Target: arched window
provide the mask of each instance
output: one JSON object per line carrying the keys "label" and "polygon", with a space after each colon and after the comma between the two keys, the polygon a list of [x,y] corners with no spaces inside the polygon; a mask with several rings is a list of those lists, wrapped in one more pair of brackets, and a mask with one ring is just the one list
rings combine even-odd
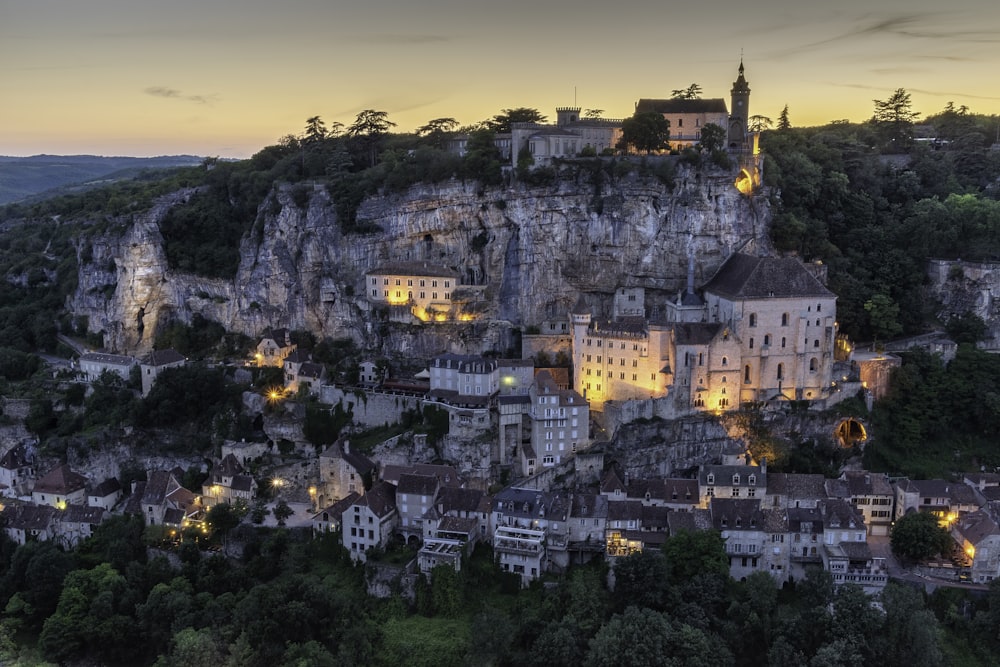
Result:
{"label": "arched window", "polygon": [[789,314],[787,313],[783,313],[781,317],[781,326],[788,326],[789,320]]}
{"label": "arched window", "polygon": [[776,377],[778,380],[782,380],[784,375],[783,370],[784,372],[784,365],[782,364],[778,364],[776,373]]}
{"label": "arched window", "polygon": [[744,380],[743,380],[745,384],[750,384],[751,380],[751,368],[749,364],[744,367]]}
{"label": "arched window", "polygon": [[820,343],[819,339],[815,339],[814,342],[814,348],[818,348]]}
{"label": "arched window", "polygon": [[727,366],[728,364],[728,358],[724,356],[722,358],[721,365],[723,366]]}
{"label": "arched window", "polygon": [[771,341],[770,336],[769,334],[765,334],[763,342],[764,346],[769,346]]}
{"label": "arched window", "polygon": [[810,372],[816,372],[818,369],[818,362],[817,358],[814,357],[810,359],[809,368]]}
{"label": "arched window", "polygon": [[749,316],[749,327],[756,327],[757,325],[757,318],[756,313],[751,313]]}
{"label": "arched window", "polygon": [[785,348],[786,346],[786,339],[787,338],[783,337],[781,339],[781,348]]}
{"label": "arched window", "polygon": [[754,347],[754,340],[751,336],[751,338],[749,338],[749,349],[753,349]]}

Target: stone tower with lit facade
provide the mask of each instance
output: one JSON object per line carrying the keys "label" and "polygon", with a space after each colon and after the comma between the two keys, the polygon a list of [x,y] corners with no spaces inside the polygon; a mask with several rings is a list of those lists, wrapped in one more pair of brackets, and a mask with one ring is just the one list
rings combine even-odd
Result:
{"label": "stone tower with lit facade", "polygon": [[744,75],[744,66],[741,58],[737,79],[733,84],[731,91],[731,111],[728,128],[728,145],[730,151],[744,151],[748,149],[748,126],[750,89]]}

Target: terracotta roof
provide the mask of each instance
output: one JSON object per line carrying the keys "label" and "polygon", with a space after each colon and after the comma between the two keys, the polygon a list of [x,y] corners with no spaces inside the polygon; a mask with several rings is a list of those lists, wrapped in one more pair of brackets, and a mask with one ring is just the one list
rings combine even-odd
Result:
{"label": "terracotta roof", "polygon": [[748,298],[793,297],[832,297],[835,295],[824,287],[814,275],[810,273],[798,259],[790,258],[757,257],[737,252],[726,261],[704,287],[704,291],[735,299]]}
{"label": "terracotta roof", "polygon": [[51,471],[35,482],[33,492],[46,493],[61,495],[66,495],[85,488],[88,480],[82,475],[72,471],[70,467],[64,464]]}

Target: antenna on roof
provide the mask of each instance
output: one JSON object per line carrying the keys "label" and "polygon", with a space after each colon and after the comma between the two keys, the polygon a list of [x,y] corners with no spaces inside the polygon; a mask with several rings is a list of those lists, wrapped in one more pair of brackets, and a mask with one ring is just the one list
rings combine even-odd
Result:
{"label": "antenna on roof", "polygon": [[578,87],[574,86],[574,107],[578,106],[577,105],[577,88]]}

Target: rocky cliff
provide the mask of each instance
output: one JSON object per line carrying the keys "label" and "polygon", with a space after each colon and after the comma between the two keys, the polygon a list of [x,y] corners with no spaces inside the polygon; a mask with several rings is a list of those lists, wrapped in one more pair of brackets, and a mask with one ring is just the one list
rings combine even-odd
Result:
{"label": "rocky cliff", "polygon": [[[166,198],[122,231],[108,231],[81,243],[80,285],[67,306],[75,315],[88,317],[91,331],[104,331],[108,349],[138,354],[149,350],[157,328],[174,319],[189,322],[195,313],[253,337],[270,326],[309,330],[319,337],[349,337],[369,348],[426,357],[447,350],[470,353],[510,348],[512,329],[565,317],[582,292],[597,310],[610,310],[610,296],[618,286],[645,286],[648,306],[660,303],[685,286],[689,249],[694,252],[696,282],[703,283],[731,251],[750,241],[766,247],[770,213],[764,196],[747,197],[736,191],[730,172],[703,172],[680,167],[672,186],[633,174],[601,185],[562,181],[545,188],[511,187],[482,190],[476,183],[452,182],[416,187],[400,195],[373,197],[363,202],[357,218],[378,233],[344,235],[326,187],[315,185],[303,207],[290,186],[277,186],[260,208],[254,231],[241,241],[241,261],[235,280],[211,280],[169,269],[158,225],[167,209],[191,194],[183,191]],[[465,324],[396,325],[372,309],[365,297],[364,272],[386,262],[417,260],[456,269],[466,285],[474,285],[478,321]]]}

